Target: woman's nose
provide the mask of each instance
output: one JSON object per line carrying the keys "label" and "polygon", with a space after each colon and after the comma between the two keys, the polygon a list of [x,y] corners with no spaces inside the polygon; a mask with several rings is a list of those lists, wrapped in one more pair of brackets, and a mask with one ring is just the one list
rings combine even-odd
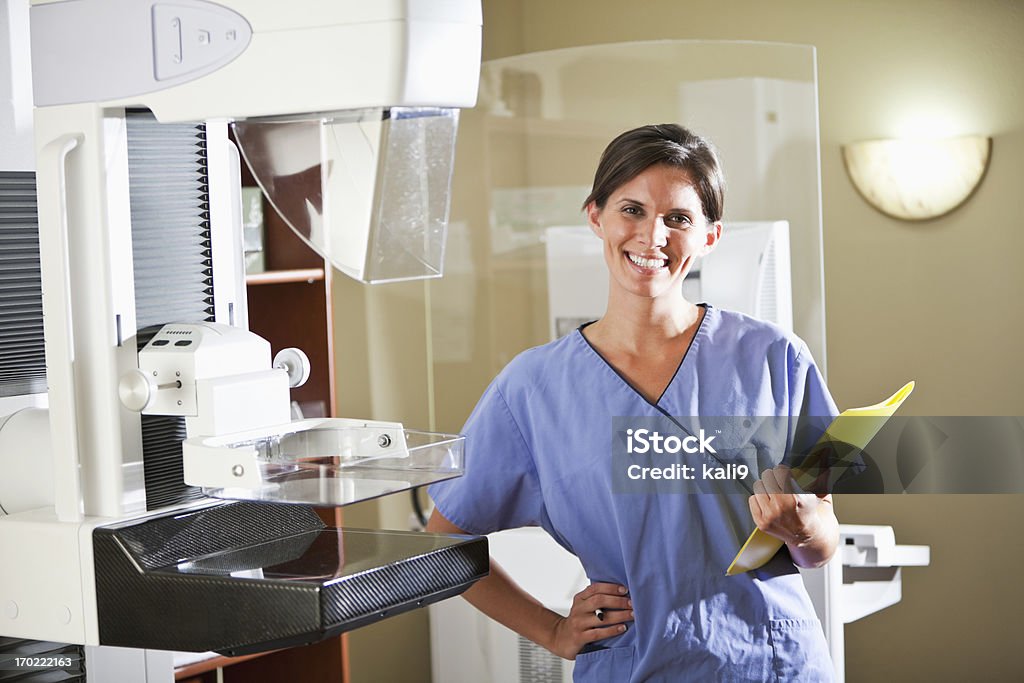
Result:
{"label": "woman's nose", "polygon": [[639,236],[640,241],[649,246],[662,246],[666,244],[669,230],[665,224],[663,216],[657,215],[652,220],[643,222],[640,227],[641,233]]}

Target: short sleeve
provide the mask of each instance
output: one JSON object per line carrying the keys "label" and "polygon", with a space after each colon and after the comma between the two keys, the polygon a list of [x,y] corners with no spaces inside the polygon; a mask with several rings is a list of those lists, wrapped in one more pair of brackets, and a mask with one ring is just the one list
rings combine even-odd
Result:
{"label": "short sleeve", "polygon": [[522,434],[496,381],[486,390],[463,429],[465,437],[465,473],[460,477],[429,486],[429,492],[439,512],[449,521],[469,533],[485,534],[504,529],[540,525],[543,516],[543,501],[533,459]]}
{"label": "short sleeve", "polygon": [[789,416],[796,419],[789,451],[795,455],[806,454],[814,445],[839,413],[838,409],[810,352],[804,343],[800,342],[797,353],[790,366],[789,389]]}
{"label": "short sleeve", "polygon": [[790,415],[825,418],[829,421],[840,413],[809,350],[802,342],[793,364],[790,382]]}

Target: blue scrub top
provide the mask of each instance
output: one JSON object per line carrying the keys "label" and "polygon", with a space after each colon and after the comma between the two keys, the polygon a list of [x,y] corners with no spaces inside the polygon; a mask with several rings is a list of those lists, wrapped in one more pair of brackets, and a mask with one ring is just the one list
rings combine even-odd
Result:
{"label": "blue scrub top", "polygon": [[517,356],[490,385],[466,423],[466,470],[462,477],[432,486],[429,490],[441,515],[474,535],[527,526],[541,526],[581,561],[590,580],[628,586],[636,619],[625,634],[597,642],[576,657],[574,680],[591,682],[660,681],[832,681],[832,667],[823,633],[799,574],[785,548],[761,569],[728,578],[723,572],[754,527],[746,495],[613,493],[609,460],[611,423],[614,416],[821,416],[825,426],[838,411],[804,342],[771,323],[705,305],[705,314],[692,343],[665,393],[653,405],[637,392],[593,349],[580,330]]}

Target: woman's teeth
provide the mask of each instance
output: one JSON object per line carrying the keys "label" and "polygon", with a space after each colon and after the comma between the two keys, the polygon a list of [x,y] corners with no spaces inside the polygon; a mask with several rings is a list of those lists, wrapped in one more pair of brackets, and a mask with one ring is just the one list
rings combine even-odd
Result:
{"label": "woman's teeth", "polygon": [[663,267],[666,263],[668,259],[652,258],[642,258],[630,253],[626,253],[631,262],[642,268],[651,269],[655,269]]}

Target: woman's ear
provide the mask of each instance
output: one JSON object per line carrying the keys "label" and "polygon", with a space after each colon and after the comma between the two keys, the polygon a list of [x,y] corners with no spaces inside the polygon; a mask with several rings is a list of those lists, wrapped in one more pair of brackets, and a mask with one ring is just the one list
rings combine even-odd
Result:
{"label": "woman's ear", "polygon": [[603,229],[600,223],[600,215],[601,211],[597,207],[595,202],[591,202],[585,207],[585,212],[587,216],[588,224],[591,229],[599,238],[603,239]]}
{"label": "woman's ear", "polygon": [[706,240],[701,252],[701,256],[705,256],[713,251],[718,242],[721,237],[722,229],[722,223],[717,221],[709,226],[706,235]]}

